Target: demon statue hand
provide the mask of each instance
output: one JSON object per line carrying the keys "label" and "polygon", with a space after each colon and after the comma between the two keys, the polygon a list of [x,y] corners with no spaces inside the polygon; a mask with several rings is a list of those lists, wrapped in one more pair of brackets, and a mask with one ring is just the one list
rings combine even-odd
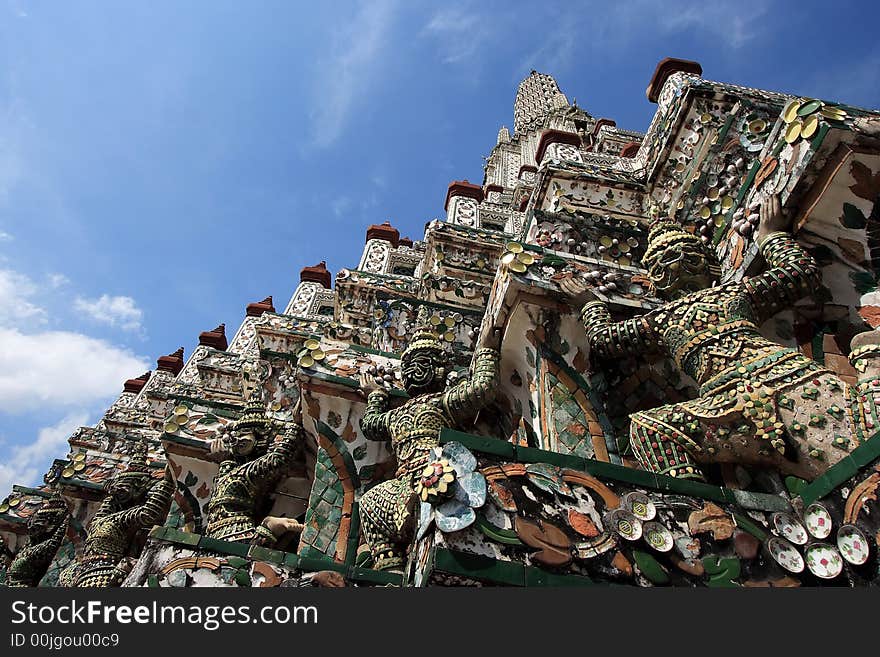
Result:
{"label": "demon statue hand", "polygon": [[389,440],[397,459],[398,468],[395,478],[377,485],[366,492],[360,500],[360,509],[364,536],[370,548],[376,569],[392,569],[401,567],[406,550],[412,538],[418,502],[417,488],[424,469],[429,463],[432,448],[438,446],[441,429],[472,420],[478,411],[493,400],[497,389],[499,365],[498,329],[489,330],[474,356],[472,377],[446,389],[448,362],[441,343],[427,320],[426,307],[422,306],[412,337],[401,358],[401,378],[410,398],[405,404],[388,411],[389,393],[369,375],[361,375],[361,389],[367,396],[367,403],[361,426],[364,435],[370,440]]}
{"label": "demon statue hand", "polygon": [[208,508],[206,536],[226,541],[250,543],[272,548],[285,533],[300,533],[304,527],[294,519],[266,517],[272,505],[272,496],[278,483],[289,474],[302,445],[300,401],[294,408],[294,423],[287,427],[267,416],[262,402],[257,394],[248,403],[242,415],[222,438],[212,441],[212,452],[222,454],[222,460],[214,484]]}
{"label": "demon statue hand", "polygon": [[[653,225],[643,260],[657,296],[666,301],[663,307],[641,316],[612,324],[608,309],[580,283],[570,279],[561,286],[576,303],[584,302],[581,315],[592,352],[602,359],[655,351],[665,352],[699,384],[699,398],[632,414],[629,443],[638,462],[650,471],[676,477],[703,478],[699,464],[727,462],[767,466],[811,481],[847,455],[864,434],[864,413],[846,382],[797,350],[782,346],[762,336],[757,327],[771,316],[817,290],[822,276],[815,262],[785,230],[787,223],[777,196],[763,201],[757,243],[768,267],[764,274],[738,282],[719,284],[720,267],[711,248],[669,219]],[[864,345],[850,356],[855,360],[875,357],[878,352],[876,336],[863,339]]]}
{"label": "demon statue hand", "polygon": [[67,505],[59,495],[56,494],[44,501],[29,519],[27,524],[28,542],[13,558],[7,571],[7,585],[11,587],[35,587],[45,574],[63,540],[67,530],[69,514]]}
{"label": "demon statue hand", "polygon": [[136,445],[127,468],[114,476],[107,486],[107,494],[89,525],[83,552],[80,558],[58,577],[65,584],[80,587],[118,587],[129,571],[128,557],[137,556],[131,553],[136,544],[139,532],[165,521],[176,485],[170,466],[166,465],[164,479],[157,481],[151,476],[151,469],[147,462],[147,443],[141,442]]}

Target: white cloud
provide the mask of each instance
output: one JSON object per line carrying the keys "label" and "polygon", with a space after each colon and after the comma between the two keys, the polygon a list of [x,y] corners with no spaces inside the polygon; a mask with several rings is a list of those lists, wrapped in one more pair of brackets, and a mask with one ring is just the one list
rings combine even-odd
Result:
{"label": "white cloud", "polygon": [[9,241],[10,241],[14,239],[12,235],[4,231],[0,230],[0,242]]}
{"label": "white cloud", "polygon": [[145,359],[105,341],[66,331],[48,331],[26,335],[15,328],[0,328],[0,412],[13,413],[50,407],[80,406],[110,398],[121,391],[122,382],[150,368]]}
{"label": "white cloud", "polygon": [[78,296],[74,301],[74,309],[78,312],[83,313],[95,321],[112,326],[118,326],[124,330],[131,331],[137,331],[141,329],[141,322],[143,318],[143,311],[138,308],[133,298],[126,296],[111,296],[104,294],[96,299],[88,299]]}
{"label": "white cloud", "polygon": [[395,3],[391,0],[372,1],[361,3],[360,9],[350,22],[332,38],[332,57],[319,63],[320,86],[316,90],[310,115],[314,133],[313,146],[323,148],[332,145],[342,134],[353,110],[354,100],[366,93],[371,82],[378,72],[376,64],[385,42],[392,18],[392,12]]}
{"label": "white cloud", "polygon": [[425,33],[438,38],[442,62],[451,64],[461,62],[470,59],[485,41],[489,34],[487,25],[492,24],[475,12],[461,7],[447,7],[435,13],[424,29]]}
{"label": "white cloud", "polygon": [[43,324],[47,321],[46,310],[31,302],[30,298],[37,294],[39,288],[29,277],[9,269],[1,269],[0,274],[0,326],[22,326]]}
{"label": "white cloud", "polygon": [[52,289],[56,289],[63,286],[68,284],[70,282],[68,278],[62,274],[56,273],[48,275],[48,280],[49,284]]}
{"label": "white cloud", "polygon": [[54,458],[63,458],[68,452],[67,440],[74,430],[86,424],[89,418],[87,413],[80,411],[68,414],[54,425],[40,429],[35,441],[13,447],[0,466],[0,497],[3,497],[11,491],[13,484],[32,485],[40,483],[42,475],[46,473]]}

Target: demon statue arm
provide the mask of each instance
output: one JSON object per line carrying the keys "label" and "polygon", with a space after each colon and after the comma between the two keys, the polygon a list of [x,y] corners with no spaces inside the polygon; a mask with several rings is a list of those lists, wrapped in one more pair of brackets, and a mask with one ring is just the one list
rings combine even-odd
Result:
{"label": "demon statue arm", "polygon": [[762,202],[762,220],[757,238],[758,247],[770,268],[762,274],[743,282],[759,322],[764,321],[783,309],[791,307],[796,301],[815,292],[821,283],[821,271],[812,257],[800,246],[786,229],[787,221],[781,210],[778,196],[772,196]]}
{"label": "demon statue arm", "polygon": [[367,439],[377,441],[386,441],[390,439],[389,418],[388,409],[389,393],[383,388],[372,387],[369,374],[362,374],[361,379],[361,389],[370,390],[367,396],[366,408],[361,421],[362,432]]}
{"label": "demon statue arm", "polygon": [[497,347],[497,335],[496,330],[492,329],[475,353],[473,364],[472,373],[469,379],[462,383],[453,387],[444,394],[443,401],[444,407],[451,417],[457,421],[462,421],[472,417],[481,409],[493,401],[496,395],[498,386],[500,354]]}
{"label": "demon statue arm", "polygon": [[560,281],[560,287],[573,303],[582,308],[581,317],[592,352],[603,358],[608,358],[630,356],[658,351],[661,347],[661,339],[655,327],[650,314],[613,323],[607,305],[596,298],[583,282],[571,278]]}
{"label": "demon statue arm", "polygon": [[52,497],[36,513],[28,528],[29,543],[17,553],[10,564],[7,575],[7,584],[12,587],[35,587],[46,572],[66,535],[69,514],[66,506],[60,497]]}
{"label": "demon statue arm", "polygon": [[141,529],[148,528],[163,522],[169,510],[175,487],[169,467],[163,480],[152,485],[147,494],[142,504],[126,510],[118,512],[114,519],[120,527]]}
{"label": "demon statue arm", "polygon": [[252,482],[257,483],[277,479],[281,475],[289,471],[297,456],[297,448],[302,440],[303,431],[299,425],[292,424],[281,434],[281,439],[274,443],[265,454],[247,463],[241,471],[242,475],[246,477]]}

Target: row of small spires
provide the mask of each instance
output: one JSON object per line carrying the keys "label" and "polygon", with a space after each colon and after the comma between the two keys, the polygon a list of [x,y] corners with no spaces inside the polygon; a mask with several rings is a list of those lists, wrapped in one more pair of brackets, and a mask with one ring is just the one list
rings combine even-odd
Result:
{"label": "row of small spires", "polygon": [[[407,237],[401,238],[397,229],[393,228],[389,221],[379,225],[372,225],[367,229],[366,240],[377,239],[388,241],[395,247],[401,246],[412,247],[414,241]],[[331,274],[326,265],[326,261],[322,261],[316,265],[304,267],[300,273],[300,282],[317,282],[327,289],[331,288]],[[224,352],[229,347],[225,331],[225,324],[221,323],[214,329],[201,332],[199,336],[199,344]],[[159,357],[157,361],[157,370],[171,372],[176,377],[184,367],[184,348],[180,347],[173,353]],[[267,312],[276,312],[271,295],[261,301],[251,303],[246,306],[246,317],[258,317]],[[123,386],[124,392],[137,393],[141,391],[148,381],[151,375],[150,370],[140,376],[126,381]]]}
{"label": "row of small spires", "polygon": [[[657,66],[646,93],[650,102],[657,102],[662,85],[668,77],[678,71],[699,75],[703,74],[701,66],[696,62],[674,58],[664,58]],[[453,181],[448,187],[444,209],[448,209],[449,200],[454,196],[466,196],[481,202],[490,191],[504,191],[499,185],[490,185],[485,189],[466,180]],[[366,232],[366,241],[377,239],[388,241],[395,248],[401,246],[412,247],[414,241],[407,237],[401,238],[399,231],[387,221],[381,224],[370,225]],[[302,268],[300,276],[301,282],[317,282],[327,289],[331,288],[331,275],[326,266],[326,261],[322,261],[315,266]],[[223,351],[229,348],[223,323],[214,329],[202,332],[199,337],[199,344]],[[180,347],[177,351],[157,359],[157,369],[171,372],[176,376],[184,367],[184,348]],[[257,317],[266,312],[275,312],[271,295],[261,301],[248,304],[245,315]],[[579,136],[553,130],[545,131],[539,146],[538,162],[550,141],[565,141],[569,138]],[[123,391],[137,393],[145,386],[152,372],[147,372],[137,378],[126,380]],[[621,156],[632,157],[638,150],[639,144],[634,142],[624,146]],[[616,126],[615,121],[608,119],[599,119],[594,126],[594,135],[604,125]],[[525,165],[523,169],[538,171],[535,167]]]}

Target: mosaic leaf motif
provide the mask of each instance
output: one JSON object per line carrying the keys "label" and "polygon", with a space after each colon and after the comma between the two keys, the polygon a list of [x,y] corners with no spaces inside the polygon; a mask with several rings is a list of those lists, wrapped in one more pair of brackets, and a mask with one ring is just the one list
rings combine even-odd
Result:
{"label": "mosaic leaf motif", "polygon": [[566,386],[562,384],[552,372],[547,372],[546,377],[552,401],[552,418],[555,428],[560,452],[590,458],[594,456],[591,437],[585,414],[583,410]]}
{"label": "mosaic leaf motif", "polygon": [[855,206],[849,203],[843,203],[843,213],[840,218],[840,222],[844,227],[852,229],[862,229],[866,227],[867,221],[862,211]]}
{"label": "mosaic leaf motif", "polygon": [[493,502],[501,509],[508,512],[516,512],[517,508],[515,500],[506,481],[507,480],[497,480],[489,482],[488,493]]}
{"label": "mosaic leaf motif", "polygon": [[880,192],[880,172],[875,174],[863,163],[855,159],[851,165],[850,172],[855,181],[854,185],[850,186],[850,190],[857,196],[868,201],[874,202]]}
{"label": "mosaic leaf motif", "polygon": [[438,529],[445,533],[459,531],[473,524],[476,519],[476,515],[475,511],[458,500],[452,499],[436,507],[435,512],[435,519]]}
{"label": "mosaic leaf motif", "polygon": [[446,459],[459,475],[473,471],[476,467],[477,463],[476,459],[470,451],[458,442],[449,442],[444,445],[441,453],[441,457]]}
{"label": "mosaic leaf motif", "polygon": [[529,480],[539,488],[547,492],[554,493],[569,497],[574,497],[572,490],[564,480],[562,476],[562,472],[560,468],[546,463],[537,463],[528,465],[526,469]]}
{"label": "mosaic leaf motif", "polygon": [[572,543],[570,538],[558,527],[549,522],[535,523],[518,516],[515,526],[518,537],[528,546],[539,549],[539,551],[532,555],[532,559],[545,565],[560,566],[570,563],[572,559],[571,551]]}
{"label": "mosaic leaf motif", "polygon": [[485,477],[480,472],[470,472],[458,478],[454,490],[454,498],[473,508],[479,508],[486,502],[487,489]]}

